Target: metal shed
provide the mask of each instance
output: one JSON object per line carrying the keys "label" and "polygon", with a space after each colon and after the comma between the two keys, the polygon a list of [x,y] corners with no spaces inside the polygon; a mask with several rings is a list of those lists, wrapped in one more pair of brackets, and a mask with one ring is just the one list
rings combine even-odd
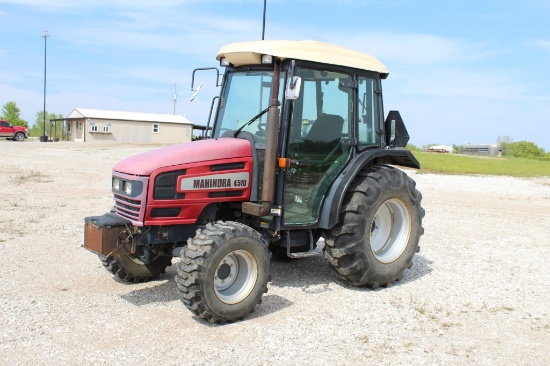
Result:
{"label": "metal shed", "polygon": [[62,119],[65,125],[66,140],[78,142],[109,142],[143,144],[152,143],[180,143],[192,141],[193,123],[180,115],[145,113],[76,108],[67,117]]}
{"label": "metal shed", "polygon": [[462,146],[463,150],[463,154],[476,155],[499,156],[502,154],[502,146],[498,144],[466,144]]}

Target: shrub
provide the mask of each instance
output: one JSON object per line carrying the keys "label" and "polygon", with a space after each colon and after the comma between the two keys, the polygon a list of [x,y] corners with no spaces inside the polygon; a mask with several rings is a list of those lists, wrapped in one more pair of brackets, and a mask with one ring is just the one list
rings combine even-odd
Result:
{"label": "shrub", "polygon": [[541,159],[541,160],[545,158],[545,152],[543,148],[538,147],[535,143],[527,141],[518,141],[520,142],[515,142],[507,144],[507,155],[520,158],[537,159]]}

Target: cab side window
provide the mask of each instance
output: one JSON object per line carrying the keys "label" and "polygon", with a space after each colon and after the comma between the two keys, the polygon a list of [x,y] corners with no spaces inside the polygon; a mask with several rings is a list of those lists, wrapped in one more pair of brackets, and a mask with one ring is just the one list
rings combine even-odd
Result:
{"label": "cab side window", "polygon": [[358,122],[358,145],[360,150],[372,146],[380,146],[380,135],[376,132],[379,130],[378,119],[378,102],[379,94],[376,93],[377,80],[362,77],[358,77],[358,101],[357,106]]}

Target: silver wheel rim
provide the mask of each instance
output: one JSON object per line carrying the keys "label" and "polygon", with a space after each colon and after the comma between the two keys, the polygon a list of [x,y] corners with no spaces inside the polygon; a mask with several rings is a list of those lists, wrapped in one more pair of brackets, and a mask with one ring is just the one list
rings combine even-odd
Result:
{"label": "silver wheel rim", "polygon": [[405,249],[409,241],[411,226],[411,216],[407,205],[402,200],[395,198],[387,200],[379,207],[374,216],[371,226],[371,230],[370,243],[371,249],[377,260],[383,263],[390,263],[398,259]]}
{"label": "silver wheel rim", "polygon": [[257,262],[252,254],[245,250],[236,250],[225,256],[219,263],[215,273],[214,282],[215,293],[219,300],[227,304],[232,304],[239,303],[247,297],[253,289],[258,277],[258,266]]}
{"label": "silver wheel rim", "polygon": [[15,140],[20,141],[21,141],[25,138],[24,137],[21,133],[17,133],[15,136]]}

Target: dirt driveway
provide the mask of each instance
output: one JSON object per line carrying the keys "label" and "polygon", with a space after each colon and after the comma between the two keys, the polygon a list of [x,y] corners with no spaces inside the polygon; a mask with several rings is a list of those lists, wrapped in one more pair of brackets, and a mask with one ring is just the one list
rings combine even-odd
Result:
{"label": "dirt driveway", "polygon": [[420,242],[421,250],[402,282],[387,289],[371,290],[351,287],[339,281],[328,268],[322,255],[287,263],[273,263],[272,281],[262,304],[244,321],[223,326],[207,325],[192,315],[178,299],[174,283],[175,265],[155,282],[133,285],[118,282],[101,265],[96,256],[81,248],[84,217],[108,212],[113,203],[110,191],[110,169],[121,158],[155,148],[151,146],[105,145],[0,141],[0,364],[5,365],[173,365],[193,364],[268,365],[299,365],[426,364],[547,365],[550,352],[550,179],[436,175],[411,173],[424,197],[425,233]]}

